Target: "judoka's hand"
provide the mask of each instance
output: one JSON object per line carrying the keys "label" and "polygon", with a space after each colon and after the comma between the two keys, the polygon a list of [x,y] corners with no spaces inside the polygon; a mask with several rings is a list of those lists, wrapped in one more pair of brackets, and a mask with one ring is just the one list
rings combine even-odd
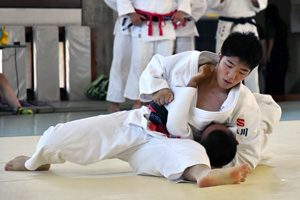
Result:
{"label": "judoka's hand", "polygon": [[130,15],[131,21],[133,25],[138,26],[142,25],[144,19],[145,21],[146,17],[137,13],[130,13]]}
{"label": "judoka's hand", "polygon": [[173,18],[171,18],[174,23],[177,24],[184,24],[184,12],[182,11],[178,11],[171,17]]}
{"label": "judoka's hand", "polygon": [[199,67],[199,72],[193,75],[190,80],[188,84],[187,83],[187,87],[192,87],[197,88],[198,85],[203,82],[212,78],[215,65],[214,65],[210,63],[206,63],[208,64],[204,64]]}
{"label": "judoka's hand", "polygon": [[168,104],[174,100],[174,95],[172,91],[168,88],[163,88],[165,89],[162,89],[158,91],[153,94],[153,101],[157,104],[161,106],[162,105]]}

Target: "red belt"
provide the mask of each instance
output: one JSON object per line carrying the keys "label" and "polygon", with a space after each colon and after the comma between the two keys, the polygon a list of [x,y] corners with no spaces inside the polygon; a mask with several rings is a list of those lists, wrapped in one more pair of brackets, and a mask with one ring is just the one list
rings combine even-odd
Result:
{"label": "red belt", "polygon": [[[161,14],[153,13],[141,10],[136,9],[136,13],[146,16],[146,18],[145,22],[148,26],[148,35],[150,35],[151,36],[153,31],[152,24],[153,17],[156,17],[158,20],[159,31],[159,35],[162,36],[163,34],[162,26],[163,28],[166,24],[165,20],[171,20],[171,17],[178,11],[176,10],[167,14]],[[177,27],[177,24],[176,24],[173,22],[172,22],[176,30]],[[148,24],[146,23],[149,22]]]}

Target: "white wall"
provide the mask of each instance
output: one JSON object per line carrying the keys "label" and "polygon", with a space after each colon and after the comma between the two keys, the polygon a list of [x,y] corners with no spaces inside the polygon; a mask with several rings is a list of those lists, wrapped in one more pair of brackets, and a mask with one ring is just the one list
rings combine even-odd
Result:
{"label": "white wall", "polygon": [[1,8],[0,11],[1,26],[8,25],[20,25],[24,26],[43,25],[54,25],[58,26],[73,25],[81,25],[81,9],[25,9],[14,9],[16,8],[9,9],[5,8]]}

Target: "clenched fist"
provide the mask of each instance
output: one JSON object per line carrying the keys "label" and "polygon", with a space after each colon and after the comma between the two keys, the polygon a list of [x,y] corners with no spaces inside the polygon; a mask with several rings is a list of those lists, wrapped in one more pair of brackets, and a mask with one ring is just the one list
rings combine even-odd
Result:
{"label": "clenched fist", "polygon": [[163,88],[165,89],[162,89],[153,94],[153,101],[157,104],[161,106],[162,105],[168,104],[174,100],[174,95],[172,91],[168,88]]}

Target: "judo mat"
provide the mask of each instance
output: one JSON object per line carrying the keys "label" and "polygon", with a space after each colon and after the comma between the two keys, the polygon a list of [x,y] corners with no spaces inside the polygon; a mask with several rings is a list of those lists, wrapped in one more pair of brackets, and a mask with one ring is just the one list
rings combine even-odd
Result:
{"label": "judo mat", "polygon": [[[19,155],[24,155],[31,156],[41,135],[16,136],[29,131],[38,132],[46,127],[38,127],[39,124],[47,124],[46,122],[51,121],[51,117],[43,114],[38,114],[40,115],[12,118],[14,116],[8,116],[0,118],[1,128],[10,123],[11,129],[6,129],[11,135],[2,134],[0,138],[0,200],[64,200],[87,199],[115,200],[119,199],[138,200],[146,200],[150,199],[165,200],[200,199],[208,199],[212,200],[217,199],[265,200],[300,199],[300,120],[283,120],[279,122],[271,136],[270,143],[270,147],[273,153],[273,158],[266,163],[258,166],[255,170],[251,171],[245,183],[234,185],[229,185],[206,188],[199,188],[193,183],[180,183],[176,184],[169,182],[163,177],[140,176],[133,173],[128,163],[115,159],[102,161],[94,165],[82,166],[71,163],[52,165],[50,171],[34,172],[8,172],[4,170],[5,163]],[[53,114],[53,119],[62,120],[71,120],[76,118],[75,115],[68,115],[57,119],[57,115]],[[38,123],[31,123],[35,117],[39,119]],[[27,120],[27,126],[20,122]],[[57,114],[62,116],[62,112]],[[0,129],[1,133],[4,129]]]}

